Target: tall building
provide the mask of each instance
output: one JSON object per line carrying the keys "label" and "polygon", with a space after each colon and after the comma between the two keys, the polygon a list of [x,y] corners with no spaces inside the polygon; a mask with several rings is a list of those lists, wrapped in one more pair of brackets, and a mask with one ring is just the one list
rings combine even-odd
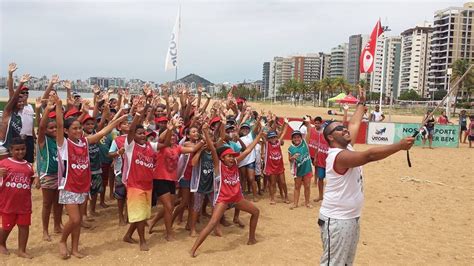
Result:
{"label": "tall building", "polygon": [[268,95],[269,91],[269,87],[270,69],[270,62],[264,62],[263,66],[262,85],[262,93],[265,98]]}
{"label": "tall building", "polygon": [[359,82],[360,70],[359,65],[359,61],[363,44],[362,36],[359,34],[353,35],[349,37],[348,51],[347,68],[346,78],[349,84],[354,85]]}
{"label": "tall building", "polygon": [[270,64],[269,85],[269,89],[267,97],[270,98],[277,96],[279,88],[287,81],[291,79],[293,74],[292,70],[293,66],[293,61],[292,57],[274,57],[273,61]]}
{"label": "tall building", "polygon": [[331,54],[328,54],[321,52],[320,51],[319,55],[321,59],[320,61],[321,65],[321,72],[320,79],[322,79],[326,78],[330,76],[330,70]]}
{"label": "tall building", "polygon": [[384,45],[385,37],[386,33],[384,31],[377,39],[376,47],[375,50],[375,54],[373,71],[371,74],[371,78],[370,82],[371,84],[370,88],[372,92],[380,92],[380,91],[382,84],[382,74],[384,50]]}
{"label": "tall building", "polygon": [[315,81],[320,80],[321,74],[321,59],[319,54],[309,54],[305,56],[293,56],[293,74],[292,78],[296,80],[304,83],[308,85]]}
{"label": "tall building", "polygon": [[330,70],[329,76],[330,78],[341,77],[346,77],[348,50],[348,45],[349,44],[345,43],[344,44],[338,45],[338,46],[331,49],[331,53]]}
{"label": "tall building", "polygon": [[402,40],[401,55],[399,89],[399,94],[407,90],[414,90],[423,98],[429,97],[428,82],[428,74],[430,62],[430,45],[433,32],[432,23],[425,22],[425,23],[417,25],[416,27],[408,29],[401,33]]}
{"label": "tall building", "polygon": [[456,60],[461,59],[474,60],[474,37],[473,33],[474,23],[474,2],[469,2],[460,7],[451,7],[435,12],[433,24],[433,34],[431,42],[431,62],[428,77],[428,84],[431,91],[440,90],[447,90],[448,82],[447,69],[449,69]]}
{"label": "tall building", "polygon": [[392,36],[385,39],[384,44],[384,60],[383,68],[384,66],[383,85],[383,91],[386,95],[387,99],[393,97],[394,99],[398,98],[399,94],[398,90],[401,53],[401,36]]}

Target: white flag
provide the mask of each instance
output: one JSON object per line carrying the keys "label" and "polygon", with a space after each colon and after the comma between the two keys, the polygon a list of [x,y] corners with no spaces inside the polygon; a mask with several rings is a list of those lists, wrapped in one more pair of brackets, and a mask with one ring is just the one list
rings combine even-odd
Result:
{"label": "white flag", "polygon": [[171,69],[176,69],[178,64],[178,44],[180,28],[180,8],[179,6],[177,16],[171,37],[171,39],[169,45],[165,63],[165,71],[167,71]]}

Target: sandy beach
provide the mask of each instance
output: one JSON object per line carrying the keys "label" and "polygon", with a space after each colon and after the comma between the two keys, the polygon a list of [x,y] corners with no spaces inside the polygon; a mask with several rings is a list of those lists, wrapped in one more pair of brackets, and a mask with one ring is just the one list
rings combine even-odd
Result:
{"label": "sandy beach", "polygon": [[[360,265],[378,265],[382,264],[399,265],[474,265],[474,182],[472,173],[474,156],[474,149],[469,149],[467,144],[461,144],[459,148],[437,148],[433,150],[414,147],[411,152],[412,168],[408,168],[405,153],[401,152],[383,161],[372,163],[364,167],[364,183],[365,203],[361,219],[361,234],[355,264]],[[98,207],[99,217],[92,223],[97,227],[92,230],[83,229],[80,242],[81,251],[89,256],[83,259],[71,258],[67,264],[129,265],[134,264],[154,264],[245,265],[314,265],[318,263],[322,251],[319,228],[316,223],[320,204],[314,204],[312,210],[302,207],[292,210],[278,198],[278,204],[274,206],[269,204],[268,194],[255,204],[260,208],[260,218],[257,229],[257,245],[247,246],[249,215],[241,213],[241,218],[247,226],[243,229],[236,226],[223,228],[224,237],[210,236],[201,247],[196,258],[191,258],[188,253],[195,239],[188,236],[183,224],[175,225],[176,241],[167,243],[163,236],[164,226],[162,220],[157,227],[158,232],[147,236],[150,252],[140,252],[137,245],[128,244],[121,240],[127,228],[118,226],[115,201],[108,201],[111,207],[104,209]],[[34,257],[32,261],[19,258],[14,254],[17,247],[17,228],[12,233],[7,243],[13,254],[0,257],[0,264],[7,265],[33,264],[38,265],[56,265],[66,263],[58,257],[59,235],[52,234],[53,242],[42,242],[41,219],[41,190],[33,190],[33,211],[28,250]],[[324,108],[294,107],[275,105],[254,105],[258,109],[272,110],[279,115],[301,117],[305,114],[320,115],[327,119]],[[391,121],[418,122],[422,117],[394,116]],[[288,163],[286,163],[287,182],[291,200],[293,195],[293,181],[290,177]],[[317,198],[317,189],[313,184],[311,199]],[[203,217],[197,229],[202,228],[209,219]],[[373,146],[357,145],[356,150],[363,150]],[[232,210],[225,212],[229,222],[233,214]],[[282,150],[287,151],[288,142]],[[63,216],[63,221],[67,221],[67,216]]]}

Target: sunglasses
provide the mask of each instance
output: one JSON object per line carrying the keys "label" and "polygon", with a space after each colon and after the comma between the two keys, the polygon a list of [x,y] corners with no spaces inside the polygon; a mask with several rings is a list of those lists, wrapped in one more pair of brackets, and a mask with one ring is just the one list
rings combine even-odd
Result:
{"label": "sunglasses", "polygon": [[347,129],[346,127],[342,125],[339,125],[335,127],[327,134],[330,135],[334,132],[337,131],[343,131]]}
{"label": "sunglasses", "polygon": [[28,91],[24,91],[22,92],[21,93],[21,94],[25,94],[28,95],[30,93]]}

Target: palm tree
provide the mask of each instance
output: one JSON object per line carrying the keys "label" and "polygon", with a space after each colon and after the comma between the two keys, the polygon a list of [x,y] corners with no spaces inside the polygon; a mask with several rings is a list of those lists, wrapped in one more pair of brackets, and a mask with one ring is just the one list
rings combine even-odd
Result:
{"label": "palm tree", "polygon": [[[453,63],[452,68],[452,80],[456,80],[462,77],[466,72],[469,68],[470,64],[469,60],[463,59],[458,59]],[[474,70],[471,69],[470,73],[467,74],[464,79],[460,82],[459,86],[461,89],[461,98],[464,99],[465,92],[465,88],[466,89],[464,85],[469,85],[466,87],[470,87],[474,78]],[[456,93],[455,98],[455,104],[453,113],[455,113],[456,109],[456,105],[457,101],[458,93]]]}
{"label": "palm tree", "polygon": [[319,81],[315,81],[311,83],[309,88],[313,93],[313,105],[315,108],[316,104],[316,95],[319,91],[319,95],[318,106],[320,106],[321,98],[321,82]]}
{"label": "palm tree", "polygon": [[348,94],[350,90],[349,89],[350,87],[348,83],[344,77],[337,77],[336,79],[335,77],[334,84],[335,88],[339,88],[341,93],[342,92],[344,91],[347,95]]}
{"label": "palm tree", "polygon": [[325,93],[324,94],[325,98],[324,96],[323,99],[328,99],[330,94],[334,89],[335,88],[334,84],[333,79],[329,78],[325,77],[327,78],[322,79],[320,83],[320,90]]}

